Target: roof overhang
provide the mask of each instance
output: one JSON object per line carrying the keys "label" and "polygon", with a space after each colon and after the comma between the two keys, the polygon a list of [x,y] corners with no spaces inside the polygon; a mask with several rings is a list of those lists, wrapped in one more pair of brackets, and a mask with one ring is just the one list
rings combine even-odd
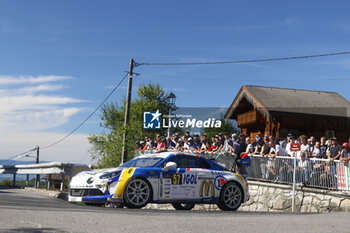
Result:
{"label": "roof overhang", "polygon": [[225,119],[230,119],[234,118],[235,112],[239,104],[242,100],[244,98],[256,108],[257,110],[258,111],[267,118],[270,118],[270,114],[267,108],[254,96],[253,96],[251,92],[249,92],[245,86],[242,86],[240,90],[236,96],[234,100],[228,109],[224,116]]}

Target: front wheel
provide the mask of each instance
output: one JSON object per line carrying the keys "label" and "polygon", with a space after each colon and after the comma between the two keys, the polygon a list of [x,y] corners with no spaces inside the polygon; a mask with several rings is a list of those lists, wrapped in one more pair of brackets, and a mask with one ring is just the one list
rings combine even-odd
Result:
{"label": "front wheel", "polygon": [[172,206],[177,210],[192,210],[190,209],[194,208],[195,204],[190,204],[176,203],[172,203]]}
{"label": "front wheel", "polygon": [[221,210],[228,211],[233,211],[237,210],[240,206],[242,202],[243,196],[243,192],[241,187],[235,182],[228,182],[222,189],[220,195],[220,199],[218,205],[218,206]]}
{"label": "front wheel", "polygon": [[125,205],[129,208],[142,208],[147,205],[151,198],[151,196],[152,192],[151,187],[148,181],[142,178],[134,178],[129,181],[125,188],[124,195],[124,199]]}

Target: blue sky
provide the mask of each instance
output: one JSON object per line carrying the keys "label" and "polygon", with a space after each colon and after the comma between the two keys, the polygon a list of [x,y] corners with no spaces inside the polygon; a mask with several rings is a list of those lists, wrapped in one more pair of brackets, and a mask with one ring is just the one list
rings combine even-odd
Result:
{"label": "blue sky", "polygon": [[[0,103],[1,129],[0,158],[5,158],[37,145],[50,144],[69,131],[88,115],[109,92],[125,73],[131,56],[138,62],[177,62],[238,60],[281,57],[344,51],[350,51],[349,41],[350,31],[350,3],[346,1],[282,1],[80,1],[32,1],[0,0]],[[331,91],[335,91],[350,99],[347,85],[350,85],[350,56],[340,56],[297,61],[203,66],[150,67],[142,66],[134,70],[142,75],[134,79],[134,91],[141,82],[159,83],[168,92],[172,91],[177,95],[176,104],[181,107],[215,107],[228,106],[242,85],[247,84]],[[56,147],[41,153],[49,160],[81,161],[88,162],[88,144],[85,137],[90,133],[101,132],[98,113],[72,137]],[[110,100],[120,102],[125,96],[127,83],[125,82]]]}

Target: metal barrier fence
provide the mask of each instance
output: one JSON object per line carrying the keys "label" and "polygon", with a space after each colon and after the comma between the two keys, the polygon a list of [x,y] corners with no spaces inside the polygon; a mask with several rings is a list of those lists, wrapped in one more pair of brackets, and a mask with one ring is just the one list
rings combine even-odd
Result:
{"label": "metal barrier fence", "polygon": [[[346,164],[343,163],[338,160],[334,161],[330,161],[323,159],[310,158],[312,159],[296,159],[295,163],[296,171],[295,169],[296,177],[295,181],[297,186],[298,185],[341,191],[350,191],[350,167]],[[247,175],[248,179],[274,182],[279,183],[293,184],[294,160],[296,158],[290,157],[266,157],[258,155],[251,155],[251,166],[247,168]]]}
{"label": "metal barrier fence", "polygon": [[[314,158],[308,159],[296,159],[293,157],[284,157],[280,156],[273,158],[269,156],[253,155],[249,155],[250,161],[246,167],[237,163],[237,156],[233,154],[222,152],[218,153],[201,153],[205,158],[214,160],[221,165],[230,170],[233,170],[247,176],[248,179],[253,180],[267,181],[277,183],[296,185],[313,187],[338,191],[345,191],[350,192],[350,165],[342,163],[339,160],[331,161],[324,159],[318,159]],[[294,168],[295,166],[295,180],[293,179]],[[138,156],[139,154],[134,155]]]}

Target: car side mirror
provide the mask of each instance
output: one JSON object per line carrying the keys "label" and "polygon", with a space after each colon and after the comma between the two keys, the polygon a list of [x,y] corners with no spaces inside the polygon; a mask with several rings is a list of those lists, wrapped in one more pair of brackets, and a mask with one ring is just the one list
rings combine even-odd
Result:
{"label": "car side mirror", "polygon": [[161,170],[165,171],[169,171],[168,170],[177,168],[177,164],[174,162],[168,162],[164,165],[166,166]]}

